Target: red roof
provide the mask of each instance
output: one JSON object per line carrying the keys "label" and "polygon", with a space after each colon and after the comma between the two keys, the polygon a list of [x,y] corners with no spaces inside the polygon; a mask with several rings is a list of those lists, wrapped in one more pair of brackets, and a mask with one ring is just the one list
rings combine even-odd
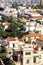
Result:
{"label": "red roof", "polygon": [[25,35],[27,37],[34,37],[43,36],[42,34],[36,33],[33,33]]}
{"label": "red roof", "polygon": [[36,40],[43,41],[43,36],[42,38],[39,38]]}
{"label": "red roof", "polygon": [[39,20],[43,18],[43,16],[32,16],[33,18]]}
{"label": "red roof", "polygon": [[[16,39],[12,37],[7,37],[7,41],[16,41]],[[23,39],[22,38],[18,38],[18,42],[19,41],[23,42]]]}
{"label": "red roof", "polygon": [[16,41],[16,39],[12,37],[7,37],[7,41]]}
{"label": "red roof", "polygon": [[9,26],[11,24],[8,22],[4,22],[3,25],[5,26]]}
{"label": "red roof", "polygon": [[22,42],[23,42],[23,39],[21,38],[17,39]]}

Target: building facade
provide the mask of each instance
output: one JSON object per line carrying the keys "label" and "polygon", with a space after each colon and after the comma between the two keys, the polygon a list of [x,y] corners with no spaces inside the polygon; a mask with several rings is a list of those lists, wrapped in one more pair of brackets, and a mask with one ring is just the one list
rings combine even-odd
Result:
{"label": "building facade", "polygon": [[32,48],[32,46],[29,46],[25,47],[25,46],[21,48],[21,54],[20,59],[21,57],[21,65],[43,65],[43,51],[41,49],[41,52],[38,48],[38,51]]}

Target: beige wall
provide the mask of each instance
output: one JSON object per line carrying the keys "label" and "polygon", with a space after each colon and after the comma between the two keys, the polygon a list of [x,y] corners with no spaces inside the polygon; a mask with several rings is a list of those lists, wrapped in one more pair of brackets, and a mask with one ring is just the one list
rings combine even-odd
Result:
{"label": "beige wall", "polygon": [[12,48],[8,48],[6,49],[6,53],[7,55],[5,56],[10,57],[13,55],[13,51]]}
{"label": "beige wall", "polygon": [[43,46],[43,41],[37,40],[36,41],[38,46],[41,45],[39,46]]}
{"label": "beige wall", "polygon": [[[38,51],[37,53],[33,53],[32,49],[33,51],[32,47],[30,50],[29,47],[27,51],[26,47],[23,51],[23,55],[21,55],[23,61],[22,65],[39,65],[43,64],[43,51]],[[33,59],[34,55],[36,58],[36,63],[33,63]],[[30,55],[26,55],[26,52],[31,52],[31,54]],[[28,61],[26,60],[29,60],[29,63],[27,63]]]}

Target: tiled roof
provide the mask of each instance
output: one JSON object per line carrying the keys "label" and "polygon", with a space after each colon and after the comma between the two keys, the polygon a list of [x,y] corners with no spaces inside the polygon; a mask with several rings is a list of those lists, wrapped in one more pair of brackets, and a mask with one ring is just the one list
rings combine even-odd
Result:
{"label": "tiled roof", "polygon": [[11,24],[8,22],[4,22],[3,25],[5,26],[9,26]]}
{"label": "tiled roof", "polygon": [[31,16],[35,19],[38,19],[39,20],[43,18],[43,16]]}
{"label": "tiled roof", "polygon": [[43,41],[43,36],[42,38],[39,38],[36,40]]}
{"label": "tiled roof", "polygon": [[[7,41],[16,41],[16,39],[12,37],[7,37]],[[19,43],[20,41],[23,42],[22,38],[18,38]]]}
{"label": "tiled roof", "polygon": [[23,39],[21,38],[17,39],[22,42],[23,42]]}
{"label": "tiled roof", "polygon": [[43,36],[42,34],[36,33],[33,33],[25,35],[27,37],[34,37]]}
{"label": "tiled roof", "polygon": [[37,9],[29,7],[29,9],[28,10],[32,12],[37,12]]}
{"label": "tiled roof", "polygon": [[16,41],[16,39],[12,37],[7,37],[7,41]]}

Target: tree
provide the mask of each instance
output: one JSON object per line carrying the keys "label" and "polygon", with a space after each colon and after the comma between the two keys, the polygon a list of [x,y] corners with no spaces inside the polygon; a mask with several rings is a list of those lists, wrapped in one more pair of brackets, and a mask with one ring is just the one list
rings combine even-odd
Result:
{"label": "tree", "polygon": [[[10,31],[10,36],[18,37],[22,35],[21,29],[22,29],[23,25],[21,25],[17,22],[16,21],[12,21],[8,29]],[[10,30],[11,30],[11,31]],[[7,31],[8,32],[8,31]]]}
{"label": "tree", "polygon": [[13,62],[9,65],[15,65],[15,63]]}
{"label": "tree", "polygon": [[35,31],[35,33],[39,33],[39,31]]}
{"label": "tree", "polygon": [[23,30],[23,24],[20,23],[20,20],[16,19],[18,20],[13,19],[13,17],[11,16],[9,17],[7,17],[6,20],[9,21],[10,21],[10,23],[9,27],[5,30],[3,28],[1,24],[0,27],[0,36],[4,37],[5,38],[8,36],[15,37],[19,37],[20,38],[24,35],[28,33],[29,33],[29,31],[27,32],[22,32]]}
{"label": "tree", "polygon": [[0,36],[2,36],[6,35],[6,34],[2,26],[0,24]]}

